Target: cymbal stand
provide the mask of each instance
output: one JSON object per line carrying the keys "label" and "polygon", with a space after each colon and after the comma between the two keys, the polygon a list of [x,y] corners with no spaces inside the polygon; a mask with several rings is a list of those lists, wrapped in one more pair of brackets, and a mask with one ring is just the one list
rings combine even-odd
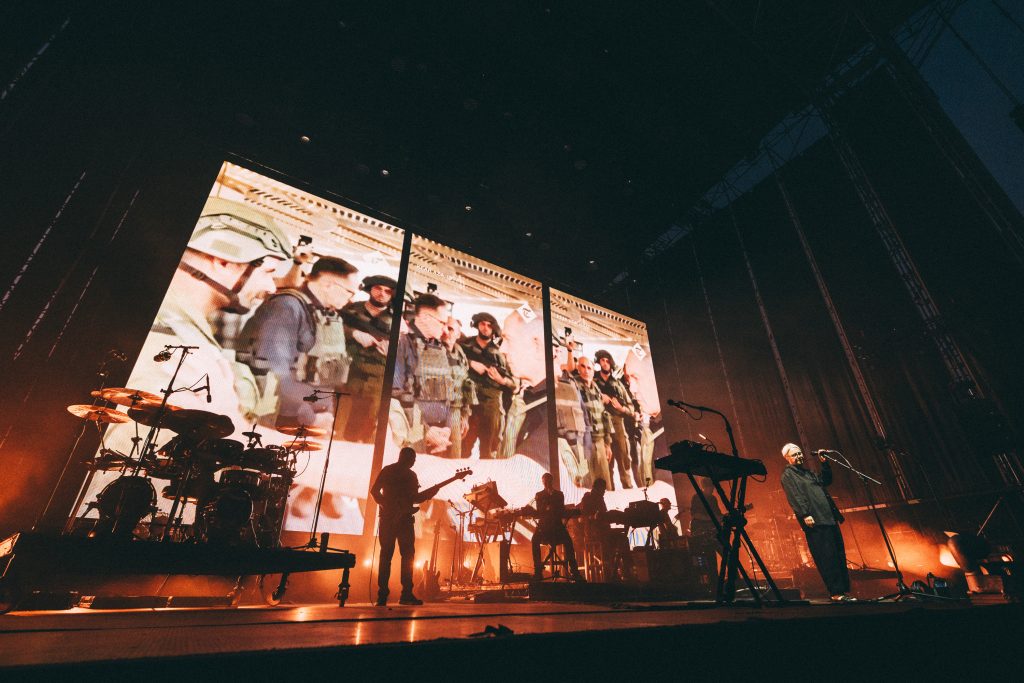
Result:
{"label": "cymbal stand", "polygon": [[[139,452],[138,462],[133,471],[133,476],[137,476],[143,464],[145,454],[151,452],[155,446],[155,440],[163,417],[166,412],[169,397],[178,390],[174,390],[174,383],[187,357],[198,346],[176,345],[167,345],[164,351],[181,350],[181,356],[166,388],[162,391],[163,397],[155,417],[154,422]],[[187,492],[187,488],[192,472],[191,458],[189,458],[188,468],[178,487],[171,509],[168,515],[168,521],[160,540],[165,543],[172,539],[172,530],[180,527],[180,522],[176,522],[179,506],[183,509]]]}
{"label": "cymbal stand", "polygon": [[[33,531],[37,528],[46,515],[71,464],[88,427],[88,421],[84,421],[68,453],[67,459],[46,503],[33,526]],[[95,474],[95,469],[90,468],[72,509],[71,513],[60,532],[65,535],[72,531],[77,514],[90,487]],[[121,360],[120,356],[108,351],[108,354],[100,364],[97,371],[97,376],[99,380],[97,391],[101,391],[106,387],[106,383],[109,373],[107,366],[113,360]],[[101,400],[99,396],[95,396],[91,404],[94,408]],[[101,428],[97,421],[96,426],[98,432]]]}

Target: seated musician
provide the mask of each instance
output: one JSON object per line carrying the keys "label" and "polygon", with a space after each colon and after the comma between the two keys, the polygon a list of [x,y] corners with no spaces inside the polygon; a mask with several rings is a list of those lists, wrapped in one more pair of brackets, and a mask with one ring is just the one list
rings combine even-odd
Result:
{"label": "seated musician", "polygon": [[[622,512],[617,510],[609,511],[604,497],[607,489],[607,483],[601,478],[596,478],[590,491],[584,494],[579,504],[580,511],[583,516],[584,528],[588,545],[597,544],[600,548],[600,555],[605,581],[628,577],[632,571],[632,561],[629,551],[629,545],[625,530],[611,527],[611,523],[622,523]],[[621,577],[615,568],[617,564],[621,569]]]}
{"label": "seated musician", "polygon": [[565,525],[563,517],[565,512],[564,497],[563,493],[553,487],[553,475],[545,472],[542,476],[543,489],[535,495],[538,519],[537,528],[532,540],[532,549],[534,568],[534,580],[543,580],[543,567],[540,554],[540,545],[563,545],[566,560],[571,578],[575,581],[582,581],[576,558],[574,545]]}
{"label": "seated musician", "polygon": [[657,528],[659,533],[658,538],[659,546],[669,547],[672,541],[680,537],[675,523],[671,518],[671,501],[667,498],[662,498],[659,502],[659,523]]}
{"label": "seated musician", "polygon": [[604,496],[607,489],[607,482],[602,478],[596,478],[591,489],[591,490],[584,494],[579,505],[582,514],[587,518],[596,521],[604,521],[603,518],[608,511]]}

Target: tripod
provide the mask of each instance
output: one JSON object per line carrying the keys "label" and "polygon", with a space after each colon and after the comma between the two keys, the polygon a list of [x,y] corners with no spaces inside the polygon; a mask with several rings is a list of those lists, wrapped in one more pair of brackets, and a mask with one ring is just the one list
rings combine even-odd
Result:
{"label": "tripod", "polygon": [[[939,601],[952,601],[956,599],[930,594],[915,590],[905,584],[904,578],[899,566],[893,545],[879,513],[870,483],[881,486],[881,482],[854,468],[840,451],[818,451],[820,456],[845,468],[857,476],[861,481],[867,494],[869,506],[879,528],[889,557],[896,575],[896,591],[875,599],[875,601],[886,601],[890,600],[897,602],[908,598]],[[832,457],[829,453],[839,456],[842,460]]]}

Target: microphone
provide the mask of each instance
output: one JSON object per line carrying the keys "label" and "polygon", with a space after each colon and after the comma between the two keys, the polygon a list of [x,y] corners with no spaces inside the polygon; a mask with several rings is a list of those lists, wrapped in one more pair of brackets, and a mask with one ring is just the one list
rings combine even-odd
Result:
{"label": "microphone", "polygon": [[210,376],[206,375],[206,384],[202,387],[200,387],[192,391],[195,394],[204,391],[206,392],[206,403],[212,403],[212,398],[210,390],[209,377]]}
{"label": "microphone", "polygon": [[681,402],[673,400],[674,399],[668,399],[667,401],[668,405],[679,408],[683,408],[684,406]]}
{"label": "microphone", "polygon": [[838,452],[837,451],[829,449],[819,449],[812,452],[816,455],[829,454],[831,454]]}
{"label": "microphone", "polygon": [[115,359],[123,362],[127,360],[127,355],[124,353],[116,349],[112,349],[107,352],[109,356]]}
{"label": "microphone", "polygon": [[317,393],[314,389],[314,392],[308,396],[303,397],[303,401],[308,402],[316,402],[320,399]]}
{"label": "microphone", "polygon": [[164,362],[168,360],[172,357],[172,352],[169,347],[165,347],[163,350],[154,355],[153,360],[156,362]]}

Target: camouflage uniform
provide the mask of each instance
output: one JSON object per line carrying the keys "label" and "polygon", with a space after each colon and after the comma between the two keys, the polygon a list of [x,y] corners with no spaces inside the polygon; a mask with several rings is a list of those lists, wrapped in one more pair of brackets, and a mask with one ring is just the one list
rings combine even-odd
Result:
{"label": "camouflage uniform", "polygon": [[497,345],[491,340],[482,348],[477,341],[478,337],[473,336],[461,344],[463,350],[469,361],[477,361],[496,368],[507,384],[497,382],[485,374],[472,373],[471,377],[476,385],[478,404],[474,407],[470,416],[470,426],[462,445],[462,453],[471,454],[473,444],[479,438],[480,442],[480,458],[496,458],[499,449],[505,412],[503,396],[511,391],[512,376],[504,356]]}
{"label": "camouflage uniform", "polygon": [[376,339],[389,340],[393,316],[387,308],[374,317],[368,309],[365,301],[351,302],[341,310],[341,317],[344,322],[348,353],[351,359],[347,384],[348,400],[351,404],[343,437],[348,441],[373,442],[377,413],[380,403],[386,357],[378,351],[376,346],[364,347],[353,339],[352,332],[357,329],[372,334]]}
{"label": "camouflage uniform", "polygon": [[584,445],[588,431],[588,421],[577,384],[568,374],[563,374],[555,384],[557,440],[560,460],[573,483],[577,485],[589,488],[592,484],[593,479],[590,475],[589,455]]}
{"label": "camouflage uniform", "polygon": [[632,419],[633,413],[631,409],[633,400],[623,383],[611,373],[606,380],[600,372],[595,375],[594,380],[602,394],[616,399],[622,407],[621,412],[617,412],[611,404],[605,405],[605,412],[609,415],[612,429],[611,438],[611,448],[613,456],[623,488],[633,488],[631,467],[630,448],[627,435],[626,418]]}
{"label": "camouflage uniform", "polygon": [[580,393],[588,428],[587,435],[590,443],[585,443],[592,481],[597,478],[601,478],[606,481],[608,490],[614,490],[614,483],[611,479],[609,465],[606,455],[608,445],[611,439],[612,427],[609,413],[605,410],[601,396],[601,390],[593,380],[589,385],[576,377],[576,383]]}
{"label": "camouflage uniform", "polygon": [[399,404],[407,426],[403,434],[398,430],[393,430],[399,446],[410,446],[423,453],[423,435],[428,427],[448,427],[451,410],[456,394],[455,384],[447,348],[438,340],[427,340],[412,321],[409,326],[410,330],[399,338],[392,391],[392,396]]}
{"label": "camouflage uniform", "polygon": [[469,362],[461,346],[457,344],[449,352],[449,364],[452,375],[452,402],[450,408],[448,425],[451,430],[451,446],[447,455],[453,458],[463,458],[461,434],[462,426],[467,421],[473,408],[478,402],[476,387],[470,376]]}

